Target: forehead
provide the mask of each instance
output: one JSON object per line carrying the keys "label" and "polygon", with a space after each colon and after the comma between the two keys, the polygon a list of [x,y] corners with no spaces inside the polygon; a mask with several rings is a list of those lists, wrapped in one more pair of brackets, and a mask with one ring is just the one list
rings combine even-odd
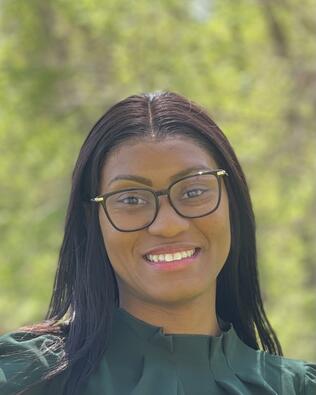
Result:
{"label": "forehead", "polygon": [[162,139],[164,140],[146,139],[139,141],[127,141],[109,153],[103,166],[101,177],[101,183],[105,186],[110,183],[111,179],[120,175],[137,175],[151,179],[156,184],[163,184],[169,180],[173,175],[191,168],[200,168],[217,169],[218,167],[214,159],[207,149],[201,146],[189,138],[175,136]]}

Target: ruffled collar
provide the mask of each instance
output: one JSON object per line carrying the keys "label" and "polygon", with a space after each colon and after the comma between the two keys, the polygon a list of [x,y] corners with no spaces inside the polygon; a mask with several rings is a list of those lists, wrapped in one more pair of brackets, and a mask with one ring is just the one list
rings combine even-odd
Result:
{"label": "ruffled collar", "polygon": [[[249,394],[244,385],[247,383],[251,385],[254,390],[262,390],[264,387],[265,394],[277,394],[265,379],[265,359],[269,354],[252,348],[245,344],[238,336],[232,324],[220,320],[222,332],[219,336],[215,336],[194,334],[165,334],[162,327],[157,326],[150,324],[135,317],[122,308],[115,309],[114,323],[120,328],[124,327],[128,331],[132,331],[142,344],[146,343],[151,350],[150,355],[145,356],[145,360],[154,359],[157,353],[163,353],[169,361],[173,361],[173,363],[181,369],[191,366],[194,360],[194,368],[196,372],[207,372],[217,385],[226,391],[224,393],[237,394],[241,394],[236,389],[243,389],[243,394]],[[147,370],[145,362],[143,375]]]}
{"label": "ruffled collar", "polygon": [[219,320],[221,331],[223,332],[218,336],[214,336],[199,334],[165,334],[163,327],[153,325],[141,320],[127,312],[124,308],[118,308],[116,311],[116,318],[127,325],[135,334],[143,340],[168,352],[173,355],[174,358],[181,360],[188,355],[192,358],[196,357],[201,363],[210,362],[212,351],[222,347],[223,343],[231,342],[235,343],[239,339],[234,330],[232,324]]}
{"label": "ruffled collar", "polygon": [[175,346],[178,345],[185,346],[190,344],[195,345],[200,343],[205,345],[212,346],[222,342],[224,337],[236,337],[239,339],[233,328],[232,324],[224,321],[219,318],[219,322],[222,332],[219,336],[215,336],[200,334],[165,334],[163,327],[150,324],[132,315],[123,308],[116,308],[115,315],[116,319],[126,324],[139,336],[144,340],[151,342],[158,342],[162,346],[166,348],[171,352],[175,352]]}

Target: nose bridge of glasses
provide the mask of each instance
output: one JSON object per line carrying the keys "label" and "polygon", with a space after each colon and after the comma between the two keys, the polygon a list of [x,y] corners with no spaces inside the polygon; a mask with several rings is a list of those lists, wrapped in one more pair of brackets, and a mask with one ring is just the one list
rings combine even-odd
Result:
{"label": "nose bridge of glasses", "polygon": [[169,203],[172,208],[174,209],[174,202],[173,204],[172,199],[170,193],[170,189],[171,189],[170,187],[165,189],[156,191],[154,192],[155,196],[156,194],[158,206],[157,208],[159,211],[160,205],[160,201],[159,197],[161,196],[165,196]]}
{"label": "nose bridge of glasses", "polygon": [[160,196],[169,196],[169,189],[162,189],[164,190],[159,190],[154,192],[154,193],[157,197],[158,198]]}
{"label": "nose bridge of glasses", "polygon": [[154,191],[153,192],[157,199],[157,211],[156,216],[160,214],[159,213],[161,209],[161,203],[159,197],[161,196],[165,196],[165,197],[168,202],[167,204],[169,204],[171,209],[178,215],[178,213],[175,209],[174,204],[170,196],[170,187],[162,190]]}

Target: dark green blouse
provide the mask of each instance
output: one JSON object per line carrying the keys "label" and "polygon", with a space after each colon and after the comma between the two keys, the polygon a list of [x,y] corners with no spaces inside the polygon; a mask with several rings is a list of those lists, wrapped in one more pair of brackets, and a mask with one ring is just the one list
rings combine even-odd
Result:
{"label": "dark green blouse", "polygon": [[[254,350],[242,342],[230,324],[220,336],[168,334],[164,334],[162,328],[148,324],[134,317],[122,309],[117,309],[114,316],[113,331],[109,347],[96,372],[91,376],[87,385],[81,390],[80,395],[215,395],[229,394],[234,395],[268,395],[277,394],[292,395],[297,394],[316,395],[316,365],[297,360],[276,356],[262,351]],[[14,333],[0,337],[0,395],[16,394],[29,384],[36,382],[52,363],[58,361],[59,354],[49,350],[53,339],[53,335],[36,336],[28,334]],[[35,386],[30,395],[61,395],[66,374],[54,379],[49,385],[46,383]]]}

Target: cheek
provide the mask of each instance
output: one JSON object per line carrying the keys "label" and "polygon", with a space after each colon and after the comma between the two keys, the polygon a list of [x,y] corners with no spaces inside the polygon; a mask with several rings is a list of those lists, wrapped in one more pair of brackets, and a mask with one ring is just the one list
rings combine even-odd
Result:
{"label": "cheek", "polygon": [[112,266],[114,270],[118,275],[123,276],[126,271],[128,271],[129,265],[131,261],[131,256],[134,243],[133,242],[133,237],[132,233],[126,233],[117,231],[106,219],[102,211],[99,215],[99,219],[105,248],[110,261]]}
{"label": "cheek", "polygon": [[231,237],[230,222],[228,217],[227,221],[223,222],[221,228],[219,225],[218,237],[218,241],[220,248],[220,254],[224,265],[228,256],[230,250],[231,244]]}
{"label": "cheek", "polygon": [[220,248],[220,250],[221,256],[224,262],[222,263],[224,264],[228,256],[230,250],[231,244],[231,231],[229,214],[227,211],[218,225],[218,229],[216,237],[217,237]]}
{"label": "cheek", "polygon": [[212,214],[208,217],[199,219],[197,225],[204,236],[208,240],[206,240],[208,248],[207,249],[207,253],[211,254],[210,258],[216,261],[216,267],[220,270],[225,263],[228,256],[231,244],[231,235],[229,214],[227,210],[219,211]]}
{"label": "cheek", "polygon": [[229,205],[226,193],[223,197],[221,208],[217,213],[217,217],[213,217],[218,221],[215,227],[216,231],[216,236],[218,239],[221,246],[222,252],[225,257],[225,262],[229,252],[231,244],[231,235],[230,216]]}
{"label": "cheek", "polygon": [[119,235],[117,235],[117,231],[101,216],[100,217],[100,224],[104,243],[107,254],[112,264],[113,267],[119,258],[117,258],[123,250],[118,247],[121,245],[121,241]]}

